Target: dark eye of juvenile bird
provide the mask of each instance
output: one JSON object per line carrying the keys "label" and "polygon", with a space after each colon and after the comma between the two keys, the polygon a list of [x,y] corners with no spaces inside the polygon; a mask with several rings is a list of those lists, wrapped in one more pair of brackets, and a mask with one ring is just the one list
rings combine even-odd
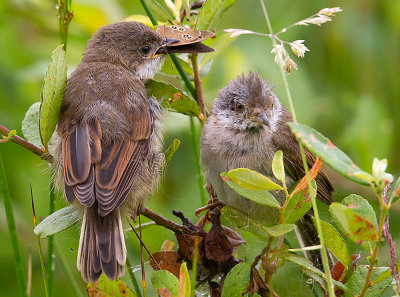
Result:
{"label": "dark eye of juvenile bird", "polygon": [[245,108],[244,109],[244,105],[240,103],[236,103],[235,107],[236,111],[243,112]]}
{"label": "dark eye of juvenile bird", "polygon": [[145,45],[141,48],[141,52],[145,55],[148,55],[150,51],[150,46],[146,45]]}

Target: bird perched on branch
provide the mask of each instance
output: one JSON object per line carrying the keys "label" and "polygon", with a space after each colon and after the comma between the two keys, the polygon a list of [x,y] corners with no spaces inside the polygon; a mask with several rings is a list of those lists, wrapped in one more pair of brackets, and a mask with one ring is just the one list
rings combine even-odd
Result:
{"label": "bird perched on branch", "polygon": [[110,279],[114,280],[123,274],[126,257],[126,251],[121,216],[130,213],[136,214],[157,183],[164,160],[164,156],[161,152],[162,143],[161,112],[159,103],[152,98],[147,97],[144,80],[151,78],[159,68],[164,54],[175,52],[197,52],[195,45],[194,49],[187,46],[182,50],[179,46],[169,47],[179,40],[164,37],[141,23],[133,22],[123,22],[107,25],[100,28],[89,41],[79,65],[68,80],[62,105],[57,131],[61,139],[58,153],[55,157],[57,179],[59,187],[63,189],[67,200],[82,210],[83,217],[77,261],[77,266],[86,282],[95,282],[103,272]]}
{"label": "bird perched on branch", "polygon": [[[298,142],[286,123],[293,121],[290,113],[279,101],[275,94],[271,91],[272,87],[257,74],[250,72],[247,76],[242,75],[229,82],[227,86],[220,90],[214,102],[211,114],[203,128],[200,147],[201,151],[201,163],[205,169],[207,188],[225,204],[237,208],[257,220],[264,223],[277,223],[280,213],[275,209],[260,205],[237,194],[222,179],[220,173],[237,168],[248,168],[264,175],[278,183],[272,172],[272,161],[275,153],[280,149],[283,153],[283,157],[286,174],[286,184],[288,189],[305,175]],[[305,246],[319,244],[318,235],[311,221],[311,216],[308,214],[299,221],[297,233],[301,236],[300,240]],[[326,174],[322,170],[316,178],[318,199],[328,204],[332,203],[332,194],[333,188]],[[316,160],[308,150],[305,151],[308,166],[312,166]],[[279,202],[283,202],[285,198],[283,192],[274,194]],[[320,266],[319,255],[315,253],[310,258]]]}

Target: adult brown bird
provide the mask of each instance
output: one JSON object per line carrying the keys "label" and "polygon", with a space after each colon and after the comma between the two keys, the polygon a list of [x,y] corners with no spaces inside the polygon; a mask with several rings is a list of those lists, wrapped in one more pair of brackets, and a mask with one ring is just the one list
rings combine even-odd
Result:
{"label": "adult brown bird", "polygon": [[[303,164],[298,143],[286,123],[292,121],[292,115],[279,101],[275,94],[271,91],[272,87],[257,74],[250,72],[247,76],[243,75],[229,82],[227,86],[220,90],[214,102],[211,114],[203,128],[201,140],[201,161],[206,173],[206,181],[209,189],[213,191],[221,202],[241,210],[257,220],[269,224],[277,223],[279,216],[278,210],[258,204],[237,194],[222,179],[220,173],[237,168],[248,168],[256,171],[279,183],[272,173],[272,160],[277,150],[282,150],[286,177],[286,184],[288,189],[305,175]],[[299,239],[302,245],[314,245],[319,243],[318,235],[311,220],[311,215],[307,214],[299,222],[297,231]],[[333,188],[325,172],[321,171],[316,179],[317,187],[317,198],[329,205],[332,201],[332,194]],[[308,252],[309,257],[317,266],[321,267],[319,252]],[[312,166],[315,161],[314,156],[307,150],[305,150],[308,166]],[[284,193],[272,192],[281,203],[285,200]]]}
{"label": "adult brown bird", "polygon": [[[82,210],[83,217],[77,261],[77,266],[85,281],[95,282],[103,271],[109,279],[114,280],[123,274],[126,257],[126,251],[121,216],[128,213],[137,213],[159,180],[160,171],[164,162],[164,156],[161,152],[162,143],[161,114],[160,104],[154,99],[147,97],[144,81],[149,78],[158,70],[164,54],[183,50],[179,47],[168,47],[178,40],[165,38],[143,24],[135,22],[123,22],[107,25],[100,28],[89,41],[80,64],[68,79],[57,130],[61,139],[56,160],[56,173],[59,187],[63,188],[68,201]],[[185,51],[196,52],[192,47]]]}

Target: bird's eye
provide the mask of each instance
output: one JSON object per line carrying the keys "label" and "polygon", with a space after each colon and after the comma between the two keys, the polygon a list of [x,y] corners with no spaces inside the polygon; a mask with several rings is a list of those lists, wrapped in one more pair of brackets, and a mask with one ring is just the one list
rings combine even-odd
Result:
{"label": "bird's eye", "polygon": [[244,109],[244,105],[240,103],[236,103],[235,107],[236,111],[243,112],[245,108]]}
{"label": "bird's eye", "polygon": [[271,103],[268,104],[268,108],[271,109],[273,109],[274,105],[272,101]]}
{"label": "bird's eye", "polygon": [[145,45],[143,46],[142,46],[141,50],[142,54],[147,55],[149,54],[150,50],[150,46],[146,45]]}

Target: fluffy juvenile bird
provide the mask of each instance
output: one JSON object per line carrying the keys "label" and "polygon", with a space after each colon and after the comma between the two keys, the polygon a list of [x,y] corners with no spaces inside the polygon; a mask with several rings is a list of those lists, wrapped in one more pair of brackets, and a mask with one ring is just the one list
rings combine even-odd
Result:
{"label": "fluffy juvenile bird", "polygon": [[[250,72],[247,76],[242,75],[229,82],[227,86],[220,90],[214,102],[211,114],[203,128],[201,140],[201,161],[205,170],[207,187],[215,193],[219,200],[225,204],[241,210],[257,220],[269,224],[277,222],[279,215],[278,210],[257,204],[241,196],[232,190],[221,178],[220,173],[237,168],[248,168],[264,175],[278,183],[272,172],[272,160],[276,151],[281,150],[283,153],[287,187],[289,188],[305,175],[298,142],[286,123],[293,121],[290,113],[279,101],[275,94],[271,91],[272,87],[257,74]],[[298,223],[298,232],[304,245],[313,245],[319,242],[317,233],[308,214]],[[317,188],[317,198],[329,205],[332,201],[332,194],[333,188],[326,174],[322,170],[316,178]],[[309,167],[314,164],[316,158],[306,149],[306,157]],[[280,202],[284,201],[284,193],[273,193]],[[318,255],[314,253],[311,257],[314,262],[318,262]]]}
{"label": "fluffy juvenile bird", "polygon": [[[63,189],[68,201],[83,210],[83,217],[77,261],[77,266],[86,282],[95,282],[103,271],[109,279],[114,280],[123,274],[126,257],[126,251],[121,216],[128,213],[136,213],[143,204],[158,181],[164,157],[161,152],[162,138],[160,124],[161,111],[158,102],[147,96],[143,81],[152,77],[159,68],[162,57],[167,51],[168,44],[178,41],[165,38],[141,23],[131,22],[122,22],[105,26],[99,29],[89,41],[80,64],[68,80],[57,129],[61,141],[56,159],[56,173],[59,186]],[[168,52],[174,52],[174,47]]]}

